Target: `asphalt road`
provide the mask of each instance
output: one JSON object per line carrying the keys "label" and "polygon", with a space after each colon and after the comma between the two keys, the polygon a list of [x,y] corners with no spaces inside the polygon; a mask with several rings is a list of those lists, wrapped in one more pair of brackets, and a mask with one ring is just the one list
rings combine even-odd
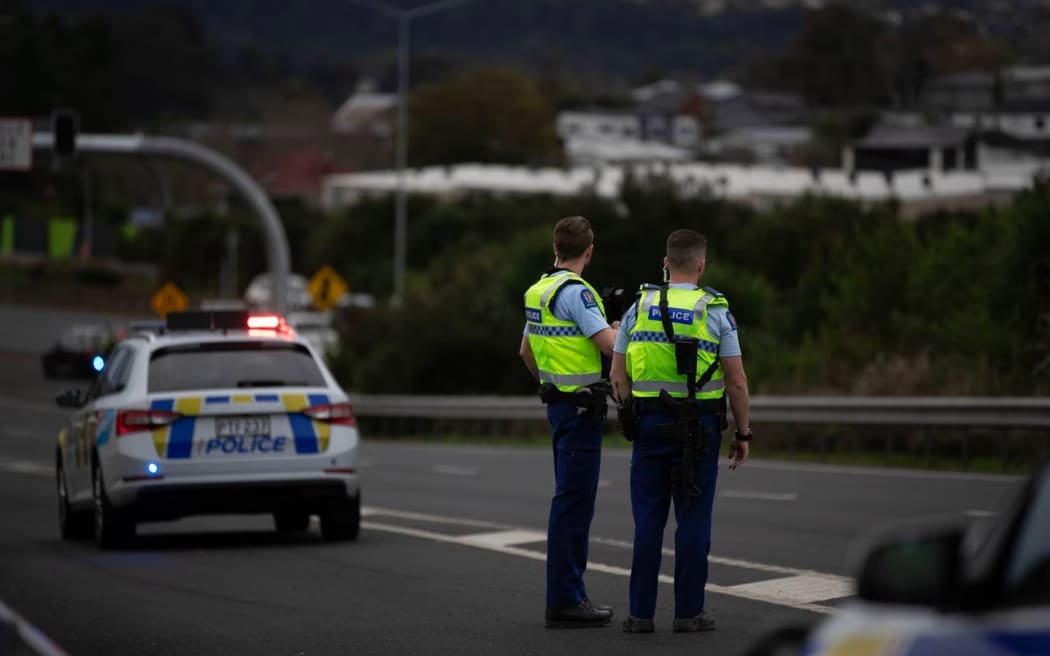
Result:
{"label": "asphalt road", "polygon": [[[687,653],[736,654],[764,629],[786,622],[812,622],[831,612],[851,594],[851,553],[870,528],[902,520],[949,519],[964,521],[989,511],[1013,479],[995,476],[916,473],[754,461],[739,471],[720,470],[708,608],[720,630],[703,634],[671,634],[671,585],[662,584],[655,635],[626,635],[617,628],[554,631],[543,629],[544,528],[553,483],[548,448],[469,447],[366,441],[362,465],[366,514],[361,539],[351,544],[322,543],[315,528],[303,538],[278,539],[267,517],[206,518],[140,527],[140,538],[129,551],[101,552],[88,543],[63,543],[58,539],[52,467],[55,434],[66,413],[49,402],[57,391],[76,383],[44,380],[29,346],[0,354],[0,597],[72,654],[584,654]],[[588,587],[592,599],[614,605],[618,619],[625,616],[632,527],[628,494],[628,451],[606,449],[592,540]],[[663,572],[673,572],[673,558],[668,551]],[[673,545],[671,527],[664,544]]]}

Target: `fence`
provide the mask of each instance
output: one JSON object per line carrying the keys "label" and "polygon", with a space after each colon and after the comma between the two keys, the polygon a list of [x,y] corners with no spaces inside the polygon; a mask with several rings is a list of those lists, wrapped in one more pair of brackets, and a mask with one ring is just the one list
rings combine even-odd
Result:
{"label": "fence", "polygon": [[[934,466],[937,461],[962,464],[965,469],[978,459],[992,460],[992,466],[1007,469],[1027,466],[1050,455],[1050,399],[1023,397],[836,397],[758,396],[751,399],[751,422],[758,427],[762,453],[812,453],[821,456],[836,453],[894,463],[903,454],[907,462]],[[460,435],[484,439],[542,435],[547,430],[545,409],[536,397],[358,395],[350,397],[366,436],[405,436]]]}

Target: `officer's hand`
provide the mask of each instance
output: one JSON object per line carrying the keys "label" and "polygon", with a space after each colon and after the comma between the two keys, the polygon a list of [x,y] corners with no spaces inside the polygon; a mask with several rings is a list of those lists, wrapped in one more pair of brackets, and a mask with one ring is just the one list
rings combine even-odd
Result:
{"label": "officer's hand", "polygon": [[614,330],[618,330],[621,322],[619,320],[615,320],[610,324],[610,328]]}
{"label": "officer's hand", "polygon": [[747,460],[749,453],[749,442],[741,442],[734,439],[731,443],[728,455],[731,461],[728,467],[734,470],[743,464]]}

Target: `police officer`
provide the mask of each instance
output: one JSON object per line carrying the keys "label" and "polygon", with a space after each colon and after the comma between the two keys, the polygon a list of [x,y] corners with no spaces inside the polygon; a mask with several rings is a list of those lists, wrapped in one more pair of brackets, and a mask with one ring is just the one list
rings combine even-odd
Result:
{"label": "police officer", "polygon": [[[674,592],[674,632],[714,630],[715,622],[704,614],[704,588],[707,580],[713,503],[727,392],[737,430],[729,449],[732,470],[744,463],[749,455],[749,395],[735,323],[724,296],[711,288],[697,288],[706,264],[706,238],[691,230],[676,230],[668,237],[664,262],[665,286],[643,285],[634,305],[625,313],[616,339],[610,376],[627,437],[634,438],[630,483],[635,532],[629,589],[630,615],[622,624],[624,632],[653,632],[663,534],[672,498],[676,517]],[[687,376],[698,376],[690,386]],[[682,375],[683,367],[695,373]]]}
{"label": "police officer", "polygon": [[589,530],[595,507],[608,383],[601,381],[602,354],[611,355],[616,332],[607,322],[599,293],[581,277],[593,254],[593,230],[585,217],[575,216],[562,219],[556,224],[553,235],[554,266],[524,293],[526,325],[519,352],[530,372],[538,381],[552,431],[556,488],[549,513],[546,585],[546,626],[551,628],[603,626],[612,620],[612,609],[590,603],[582,580],[587,562]]}

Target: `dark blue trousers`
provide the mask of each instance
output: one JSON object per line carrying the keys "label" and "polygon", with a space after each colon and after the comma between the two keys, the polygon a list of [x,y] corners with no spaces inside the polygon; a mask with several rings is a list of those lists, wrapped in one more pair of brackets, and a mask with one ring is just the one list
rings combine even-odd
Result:
{"label": "dark blue trousers", "polygon": [[675,618],[694,617],[704,610],[704,589],[708,575],[708,556],[710,551],[712,516],[720,442],[720,428],[714,415],[703,415],[701,419],[711,437],[710,447],[697,464],[695,481],[699,494],[693,497],[690,510],[685,512],[681,498],[672,491],[672,468],[683,461],[683,443],[658,425],[671,422],[671,415],[652,413],[641,416],[640,434],[633,444],[630,481],[632,510],[635,524],[633,557],[629,588],[630,615],[651,620],[655,613],[664,531],[673,497],[676,517],[674,586],[675,598]]}
{"label": "dark blue trousers", "polygon": [[546,604],[548,608],[561,608],[576,605],[587,597],[583,581],[583,575],[587,565],[589,530],[594,513],[601,455],[602,426],[596,426],[588,415],[578,415],[575,407],[566,403],[549,403],[547,407],[548,418],[552,427],[555,481],[556,485],[548,522]]}

